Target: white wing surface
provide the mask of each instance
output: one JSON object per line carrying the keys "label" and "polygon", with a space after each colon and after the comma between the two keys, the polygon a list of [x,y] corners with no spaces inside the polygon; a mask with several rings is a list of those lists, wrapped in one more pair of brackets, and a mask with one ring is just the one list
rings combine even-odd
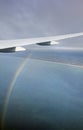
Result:
{"label": "white wing surface", "polygon": [[37,38],[23,39],[9,40],[0,40],[0,50],[3,49],[15,47],[28,45],[33,44],[38,44],[36,43],[40,44],[43,43],[43,45],[47,42],[52,42],[54,45],[54,43],[57,44],[57,41],[64,39],[76,37],[81,36],[83,36],[83,32],[79,33],[77,33],[71,34],[62,35],[47,37],[41,37]]}

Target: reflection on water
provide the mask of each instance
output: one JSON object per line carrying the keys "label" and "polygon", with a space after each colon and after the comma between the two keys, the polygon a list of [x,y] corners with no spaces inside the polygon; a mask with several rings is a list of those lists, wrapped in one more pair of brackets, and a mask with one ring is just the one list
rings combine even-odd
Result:
{"label": "reflection on water", "polygon": [[[61,130],[77,130],[75,129],[83,130],[83,79],[83,68],[68,65],[60,64],[54,62],[39,60],[35,59],[25,58],[25,60],[20,56],[16,57],[12,55],[13,56],[7,56],[3,54],[3,57],[1,54],[0,59],[0,120],[3,120],[1,126],[2,128],[4,124],[5,129],[10,128],[11,130],[14,129],[36,129],[44,130],[42,129],[50,130],[56,130],[54,129]],[[4,101],[6,101],[6,105],[4,105]],[[18,72],[18,70],[20,66],[20,70]],[[12,88],[7,88],[10,87]]]}

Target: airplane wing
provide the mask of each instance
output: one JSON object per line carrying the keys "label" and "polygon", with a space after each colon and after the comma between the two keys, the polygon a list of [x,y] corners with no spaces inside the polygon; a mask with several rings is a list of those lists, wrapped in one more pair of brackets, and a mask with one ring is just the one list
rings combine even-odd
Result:
{"label": "airplane wing", "polygon": [[0,52],[1,50],[4,51],[4,49],[9,49],[10,47],[10,51],[11,50],[17,47],[22,46],[33,44],[46,45],[48,45],[49,42],[49,45],[56,44],[57,44],[59,40],[63,40],[64,39],[76,37],[81,36],[83,36],[83,32],[79,33],[77,33],[71,34],[62,35],[47,37],[41,37],[37,38],[23,39],[9,40],[0,40]]}

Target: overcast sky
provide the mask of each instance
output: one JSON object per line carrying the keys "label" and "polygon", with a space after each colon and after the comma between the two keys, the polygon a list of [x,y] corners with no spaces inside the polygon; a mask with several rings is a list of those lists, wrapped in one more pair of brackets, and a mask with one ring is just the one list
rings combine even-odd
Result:
{"label": "overcast sky", "polygon": [[10,39],[34,37],[43,36],[48,36],[61,34],[81,32],[83,31],[83,0],[0,0],[0,39]]}

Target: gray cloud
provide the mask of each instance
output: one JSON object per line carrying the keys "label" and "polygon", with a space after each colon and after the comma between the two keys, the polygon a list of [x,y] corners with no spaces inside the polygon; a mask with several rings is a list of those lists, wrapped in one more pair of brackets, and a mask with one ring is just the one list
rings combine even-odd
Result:
{"label": "gray cloud", "polygon": [[35,37],[42,36],[46,36],[60,34],[71,33],[75,32],[79,32],[83,31],[82,27],[83,25],[83,14],[82,16],[83,8],[83,1],[81,0],[59,0],[19,0],[0,0],[0,39],[5,39],[22,38]]}

